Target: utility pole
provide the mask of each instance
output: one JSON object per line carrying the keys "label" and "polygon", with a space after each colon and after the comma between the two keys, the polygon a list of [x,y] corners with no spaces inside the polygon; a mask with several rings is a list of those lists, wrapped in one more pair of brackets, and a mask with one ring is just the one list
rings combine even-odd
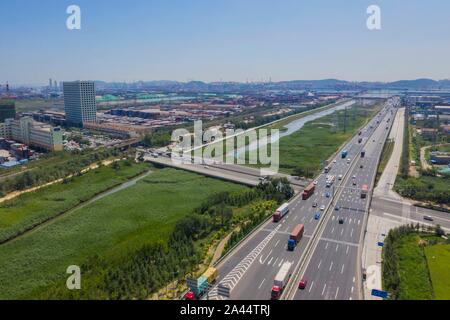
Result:
{"label": "utility pole", "polygon": [[347,107],[345,107],[344,116],[344,133],[346,133],[347,125]]}

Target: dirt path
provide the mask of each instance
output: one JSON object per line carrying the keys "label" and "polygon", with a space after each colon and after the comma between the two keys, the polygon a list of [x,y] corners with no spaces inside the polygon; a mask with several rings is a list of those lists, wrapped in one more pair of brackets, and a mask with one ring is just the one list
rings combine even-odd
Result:
{"label": "dirt path", "polygon": [[32,233],[33,233],[47,225],[53,223],[59,219],[75,212],[114,193],[121,191],[134,185],[139,181],[143,179],[152,173],[152,171],[146,171],[132,178],[131,179],[103,192],[86,201],[79,204],[65,211],[61,212],[54,216],[50,217],[46,220],[39,223],[29,228],[22,233],[6,240],[1,242],[0,245],[3,245],[17,240]]}
{"label": "dirt path", "polygon": [[221,258],[223,251],[230,238],[232,234],[232,232],[231,232],[223,239],[221,241],[216,248],[212,259],[210,265],[213,266],[215,262]]}
{"label": "dirt path", "polygon": [[446,143],[445,144],[441,144],[428,146],[422,147],[420,150],[420,155],[421,165],[424,170],[428,170],[432,169],[432,167],[427,161],[425,156],[426,154],[426,150],[431,149],[429,148],[444,146],[450,145],[450,144]]}
{"label": "dirt path", "polygon": [[[2,203],[6,201],[11,200],[23,194],[33,192],[45,187],[50,186],[54,184],[60,183],[64,181],[64,179],[68,179],[74,176],[75,175],[69,175],[69,176],[49,182],[45,184],[28,189],[20,191],[16,191],[12,192],[5,196],[1,198],[0,199],[0,203]],[[82,170],[81,169],[81,173],[85,173],[92,170],[96,169],[100,166],[97,164],[91,164],[90,166]],[[107,166],[111,165],[114,162],[120,161],[122,159],[116,159],[114,160],[108,160],[102,161],[102,165]]]}

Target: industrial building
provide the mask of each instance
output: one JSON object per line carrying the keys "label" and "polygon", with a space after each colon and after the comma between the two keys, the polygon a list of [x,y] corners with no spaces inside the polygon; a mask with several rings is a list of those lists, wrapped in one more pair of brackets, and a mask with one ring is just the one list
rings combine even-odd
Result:
{"label": "industrial building", "polygon": [[36,147],[51,151],[63,151],[63,141],[62,132],[59,127],[53,127],[42,123],[34,122],[31,117],[24,117],[18,120],[12,119],[8,119],[4,122],[0,124],[0,137],[7,139],[9,139],[23,143],[27,145]]}
{"label": "industrial building", "polygon": [[86,122],[96,122],[97,119],[96,115],[97,109],[95,97],[95,83],[92,81],[74,81],[72,82],[64,82],[63,85],[64,101],[66,120],[69,125],[83,126]]}
{"label": "industrial building", "polygon": [[13,100],[1,99],[0,102],[0,122],[3,122],[7,119],[11,118],[15,118],[16,114],[15,103]]}

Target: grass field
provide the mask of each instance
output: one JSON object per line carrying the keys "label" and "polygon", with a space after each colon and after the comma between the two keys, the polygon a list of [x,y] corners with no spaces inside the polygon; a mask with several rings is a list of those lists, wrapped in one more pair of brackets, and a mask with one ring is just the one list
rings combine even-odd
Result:
{"label": "grass field", "polygon": [[7,202],[0,204],[0,242],[19,234],[28,229],[77,205],[90,199],[96,195],[106,190],[124,182],[130,178],[139,174],[150,168],[145,164],[134,164],[127,166],[122,163],[117,171],[110,167],[102,167],[78,177],[74,177],[65,183],[59,183],[31,193],[27,193]]}
{"label": "grass field", "polygon": [[383,251],[383,280],[384,288],[393,294],[393,299],[404,300],[419,300],[450,299],[450,246],[449,241],[437,236],[433,234],[427,234],[420,232],[411,232],[406,234],[395,236],[394,242],[388,241],[387,246]]}
{"label": "grass field", "polygon": [[399,177],[396,179],[395,190],[404,197],[406,197],[421,201],[429,201],[440,204],[450,204],[450,193],[449,189],[450,177],[438,177],[422,175],[420,178],[409,177],[406,179]]}
{"label": "grass field", "polygon": [[25,298],[36,296],[56,281],[66,279],[66,268],[71,265],[81,265],[91,256],[98,255],[110,261],[122,258],[131,250],[138,248],[145,244],[166,241],[176,222],[189,213],[210,195],[217,192],[242,190],[247,187],[212,179],[191,173],[170,169],[166,169],[154,172],[133,186],[101,199],[68,215],[61,216],[56,221],[18,239],[0,246],[0,282],[2,286],[0,293],[0,299]]}
{"label": "grass field", "polygon": [[280,140],[280,171],[291,174],[299,174],[295,172],[300,168],[305,174],[314,175],[320,169],[322,161],[326,160],[347,140],[356,133],[357,130],[369,120],[379,108],[352,108],[347,111],[347,127],[344,133],[344,111],[338,111],[337,115],[339,126],[338,130],[333,130],[331,124],[336,115],[329,115],[315,120],[311,122],[306,123],[304,127],[298,131],[288,136],[284,137]]}
{"label": "grass field", "polygon": [[435,299],[442,300],[450,300],[450,244],[442,244],[440,245],[431,246],[425,248],[425,253],[427,260],[432,283],[434,291]]}
{"label": "grass field", "polygon": [[400,280],[399,300],[428,300],[433,298],[433,289],[429,278],[427,265],[423,249],[419,246],[420,236],[415,234],[402,237],[397,243],[397,251],[399,258],[399,267],[398,265]]}

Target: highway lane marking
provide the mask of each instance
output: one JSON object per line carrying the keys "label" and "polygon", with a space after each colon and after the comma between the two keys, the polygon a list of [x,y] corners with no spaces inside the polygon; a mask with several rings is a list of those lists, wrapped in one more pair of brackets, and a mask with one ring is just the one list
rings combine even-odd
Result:
{"label": "highway lane marking", "polygon": [[353,235],[354,229],[352,228],[350,237],[354,236]]}
{"label": "highway lane marking", "polygon": [[278,265],[280,268],[283,263],[284,259],[281,259],[280,263]]}
{"label": "highway lane marking", "polygon": [[275,262],[274,260],[274,265],[275,267],[279,258],[276,258]]}
{"label": "highway lane marking", "polygon": [[341,270],[341,274],[343,274],[344,269],[345,265],[343,263]]}
{"label": "highway lane marking", "polygon": [[339,287],[337,287],[337,290],[335,296],[335,298],[336,300],[339,292]]}
{"label": "highway lane marking", "polygon": [[353,243],[345,241],[336,240],[328,238],[326,238],[322,237],[321,239],[322,241],[326,241],[334,243],[342,244],[350,246],[357,247],[359,246],[359,243]]}
{"label": "highway lane marking", "polygon": [[339,248],[339,244],[336,245],[336,250],[335,251],[337,252]]}
{"label": "highway lane marking", "polygon": [[333,260],[330,265],[329,271],[331,271],[333,267]]}
{"label": "highway lane marking", "polygon": [[[280,227],[279,225],[255,248],[239,263],[234,267],[232,271],[225,276],[218,284],[224,285],[228,285],[231,292],[236,285],[241,279],[245,273],[261,253],[267,245],[273,238]],[[218,292],[217,285],[211,290],[209,295],[211,299],[220,299]]]}
{"label": "highway lane marking", "polygon": [[331,231],[332,235],[334,232],[335,228],[333,227]]}
{"label": "highway lane marking", "polygon": [[280,240],[278,240],[275,245],[274,247],[277,247],[280,242]]}
{"label": "highway lane marking", "polygon": [[326,282],[325,284],[321,295],[323,296],[326,288]]}
{"label": "highway lane marking", "polygon": [[329,245],[329,243],[327,241],[325,248],[325,250],[327,250]]}
{"label": "highway lane marking", "polygon": [[343,235],[344,229],[342,229],[341,232],[341,237]]}
{"label": "highway lane marking", "polygon": [[266,261],[272,253],[273,251],[272,249],[267,256],[266,259],[265,258],[263,262],[262,259],[263,256],[261,255],[259,260],[261,264],[265,264]]}
{"label": "highway lane marking", "polygon": [[311,285],[308,292],[310,293],[314,285],[314,281],[312,281]]}
{"label": "highway lane marking", "polygon": [[320,268],[322,261],[321,259],[320,261],[317,268],[320,269]]}
{"label": "highway lane marking", "polygon": [[264,278],[258,288],[258,289],[262,289],[261,288],[266,279]]}
{"label": "highway lane marking", "polygon": [[273,259],[273,258],[272,256],[267,265],[270,265]]}
{"label": "highway lane marking", "polygon": [[352,285],[351,292],[352,294],[354,290],[354,287]]}
{"label": "highway lane marking", "polygon": [[353,278],[353,282],[354,284],[356,280],[354,276]]}

